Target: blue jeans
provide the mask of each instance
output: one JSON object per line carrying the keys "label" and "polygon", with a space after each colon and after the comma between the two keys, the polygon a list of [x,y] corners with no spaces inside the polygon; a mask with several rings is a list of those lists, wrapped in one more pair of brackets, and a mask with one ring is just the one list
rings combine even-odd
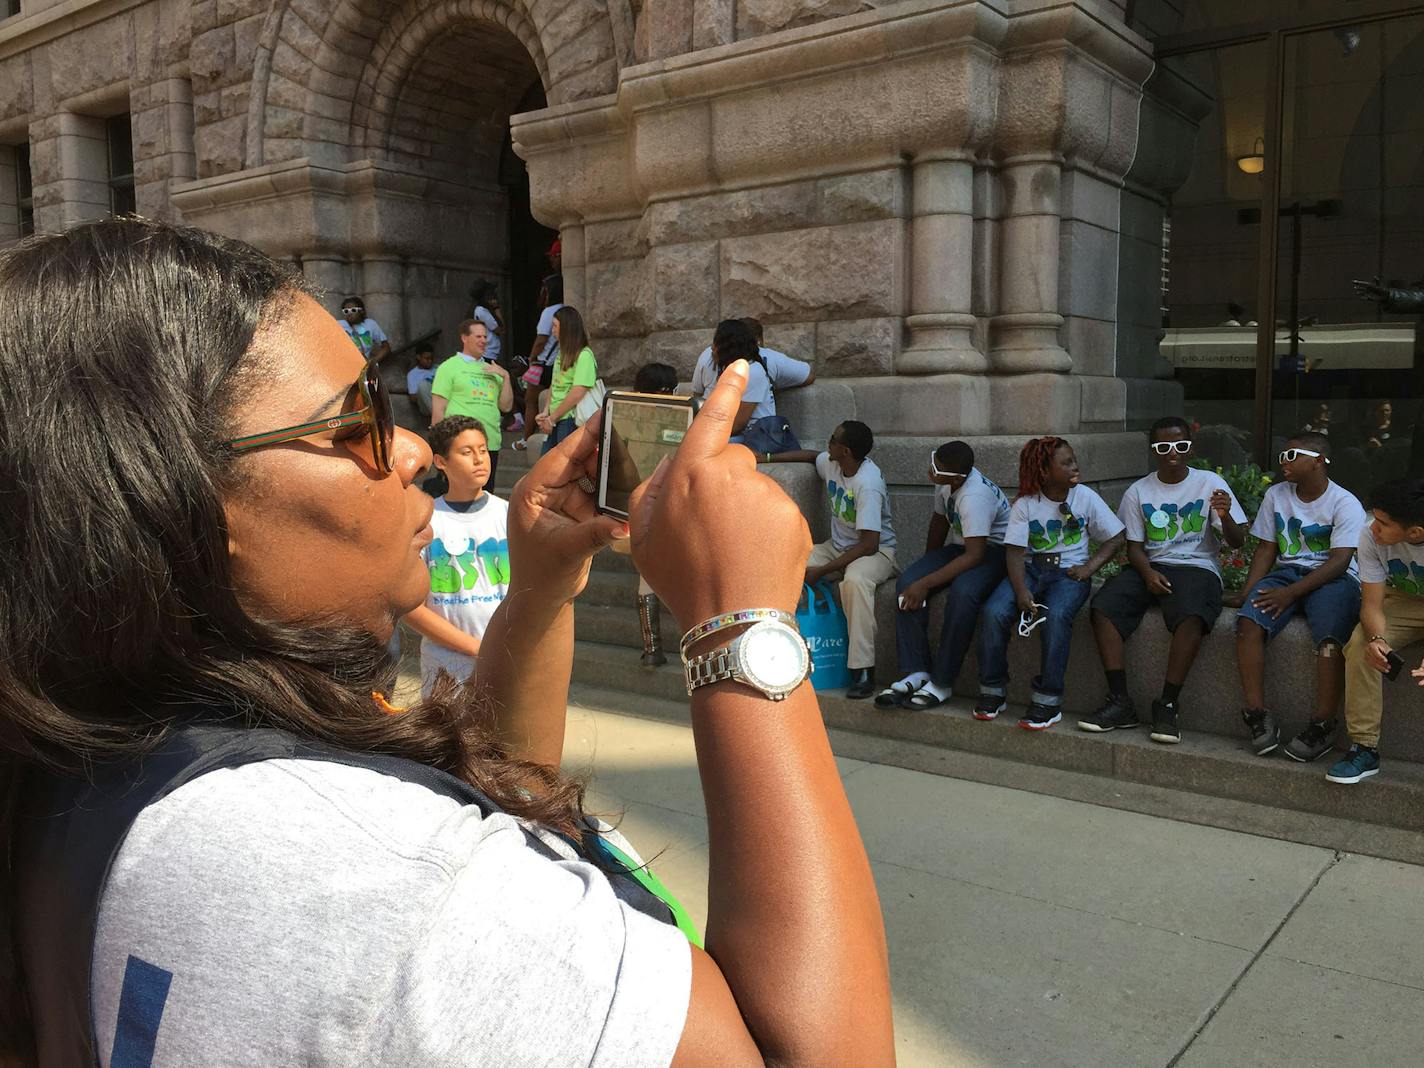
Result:
{"label": "blue jeans", "polygon": [[1268,640],[1280,633],[1299,610],[1304,612],[1316,647],[1330,640],[1342,646],[1347,643],[1359,619],[1361,592],[1359,581],[1347,573],[1316,589],[1274,618],[1253,606],[1252,599],[1259,593],[1291,585],[1310,573],[1310,568],[1295,564],[1286,564],[1272,570],[1251,589],[1238,613],[1238,619],[1248,619],[1263,629]]}
{"label": "blue jeans", "polygon": [[[959,673],[970,645],[981,607],[1005,576],[1005,551],[1002,545],[987,543],[981,564],[958,574],[950,584],[933,592],[931,598],[945,595],[943,627],[939,644],[932,661],[929,640],[929,603],[912,612],[898,611],[895,616],[899,669],[902,676],[929,671],[935,684],[942,687],[952,686]],[[964,553],[963,546],[953,545],[933,550],[914,563],[897,581],[897,595],[916,581],[948,565]]]}
{"label": "blue jeans", "polygon": [[[1075,581],[1067,576],[1066,570],[1054,567],[1040,567],[1025,561],[1026,584],[1035,602],[1048,606],[1047,619],[1036,628],[1042,642],[1040,673],[1032,682],[1034,702],[1055,707],[1061,703],[1065,676],[1071,645],[1073,620],[1091,593],[1091,581]],[[1015,635],[1020,613],[1014,599],[1012,584],[1006,577],[990,597],[984,608],[978,648],[981,693],[1003,697],[1009,677],[1007,651],[1011,635]]]}
{"label": "blue jeans", "polygon": [[558,421],[554,426],[552,432],[547,435],[541,450],[541,455],[546,454],[564,440],[573,434],[577,427],[573,417],[569,416]]}

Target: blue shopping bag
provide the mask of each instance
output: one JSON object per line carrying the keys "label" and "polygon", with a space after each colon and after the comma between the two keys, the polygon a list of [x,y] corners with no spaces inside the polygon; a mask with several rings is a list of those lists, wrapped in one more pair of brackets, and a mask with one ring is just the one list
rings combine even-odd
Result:
{"label": "blue shopping bag", "polygon": [[825,584],[804,587],[803,595],[796,614],[797,623],[801,633],[809,645],[813,671],[811,678],[816,691],[840,689],[851,685],[850,673],[847,666],[848,650],[848,631],[846,617]]}

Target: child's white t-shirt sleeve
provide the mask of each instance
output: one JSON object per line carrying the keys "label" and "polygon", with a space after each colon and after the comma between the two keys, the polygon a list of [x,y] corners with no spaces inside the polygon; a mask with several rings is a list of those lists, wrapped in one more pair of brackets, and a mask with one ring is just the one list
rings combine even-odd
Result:
{"label": "child's white t-shirt sleeve", "polygon": [[997,501],[988,492],[965,492],[960,495],[958,509],[962,538],[988,537],[992,530],[993,521],[997,511]]}
{"label": "child's white t-shirt sleeve", "polygon": [[1362,530],[1359,540],[1357,555],[1360,581],[1364,583],[1385,583],[1388,577],[1387,565],[1383,553],[1367,527]]}
{"label": "child's white t-shirt sleeve", "polygon": [[367,324],[369,327],[373,342],[377,344],[383,343],[388,341],[388,337],[377,321],[373,319],[368,319]]}
{"label": "child's white t-shirt sleeve", "polygon": [[871,531],[883,534],[882,520],[885,491],[884,483],[860,485],[856,497],[856,529],[862,531]]}
{"label": "child's white t-shirt sleeve", "polygon": [[1089,488],[1084,487],[1088,495],[1085,517],[1092,535],[1098,542],[1106,542],[1124,530],[1124,524],[1108,506],[1101,496]]}
{"label": "child's white t-shirt sleeve", "polygon": [[1331,539],[1331,548],[1356,548],[1360,545],[1362,532],[1366,524],[1366,515],[1356,497],[1341,488],[1334,511]]}
{"label": "child's white t-shirt sleeve", "polygon": [[1023,497],[1013,502],[1005,537],[1005,545],[1027,548],[1028,543],[1028,524],[1029,498]]}
{"label": "child's white t-shirt sleeve", "polygon": [[823,481],[829,480],[831,472],[831,463],[828,452],[822,451],[816,458],[815,463],[815,468],[818,475]]}
{"label": "child's white t-shirt sleeve", "polygon": [[1251,527],[1250,532],[1253,536],[1263,541],[1275,542],[1277,535],[1275,524],[1275,504],[1282,486],[1278,485],[1269,488],[1263,498],[1261,506]]}
{"label": "child's white t-shirt sleeve", "polygon": [[1145,543],[1145,529],[1140,502],[1140,493],[1136,482],[1125,493],[1117,512],[1117,517],[1122,523],[1129,541],[1140,543]]}

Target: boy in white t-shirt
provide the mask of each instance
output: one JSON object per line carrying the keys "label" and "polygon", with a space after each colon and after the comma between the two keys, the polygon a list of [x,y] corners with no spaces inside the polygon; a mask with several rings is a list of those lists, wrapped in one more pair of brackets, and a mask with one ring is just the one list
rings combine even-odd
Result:
{"label": "boy in white t-shirt", "polygon": [[[1042,640],[1040,673],[1033,681],[1032,702],[1018,725],[1029,730],[1045,730],[1060,720],[1064,681],[1071,644],[1073,620],[1091,592],[1091,577],[1114,556],[1123,541],[1123,525],[1094,489],[1079,485],[1079,468],[1073,449],[1063,438],[1048,436],[1027,441],[1020,454],[1018,494],[1012,505],[1005,535],[1007,576],[984,605],[979,635],[980,696],[973,713],[976,719],[992,720],[1005,710],[1009,677],[1008,646],[1012,632],[1027,636],[1037,629]],[[1089,540],[1100,543],[1096,553],[1089,554]]]}
{"label": "boy in white t-shirt", "polygon": [[877,465],[868,458],[875,438],[866,423],[846,420],[832,433],[827,450],[818,454],[808,450],[794,450],[765,457],[767,462],[812,462],[825,482],[831,511],[831,540],[813,547],[804,579],[809,586],[841,572],[841,599],[848,627],[848,667],[852,673],[847,698],[866,699],[875,692],[874,672],[875,630],[874,601],[876,586],[896,576],[895,542],[887,484]]}
{"label": "boy in white t-shirt", "polygon": [[1359,620],[1360,590],[1354,555],[1367,517],[1358,499],[1328,478],[1329,442],[1321,433],[1303,432],[1289,439],[1278,458],[1285,481],[1269,488],[1250,532],[1259,539],[1243,592],[1223,601],[1239,606],[1237,632],[1238,668],[1246,704],[1241,713],[1256,753],[1263,756],[1278,748],[1280,732],[1276,717],[1265,708],[1264,682],[1266,645],[1303,609],[1316,650],[1316,700],[1312,719],[1284,748],[1286,755],[1298,761],[1312,761],[1333,748],[1338,728],[1337,711],[1344,685],[1345,668],[1342,650]]}
{"label": "boy in white t-shirt", "polygon": [[[925,554],[904,572],[897,583],[896,637],[900,679],[876,695],[877,707],[933,708],[948,700],[971,643],[982,605],[1005,577],[1004,542],[1011,505],[998,486],[975,468],[973,449],[962,440],[943,444],[930,455],[929,480],[936,488]],[[944,621],[938,648],[932,656],[929,641],[929,600],[944,593]]]}
{"label": "boy in white t-shirt", "polygon": [[486,432],[481,422],[469,416],[450,416],[430,429],[430,443],[435,463],[449,480],[449,490],[436,500],[432,517],[433,541],[421,552],[430,573],[430,591],[424,604],[405,616],[405,622],[422,635],[421,656],[422,697],[429,695],[442,669],[462,684],[475,673],[481,640],[491,617],[508,592],[509,573],[507,502],[484,491],[492,470]]}
{"label": "boy in white t-shirt", "polygon": [[[1357,554],[1361,587],[1360,623],[1345,650],[1345,720],[1351,745],[1345,757],[1332,766],[1326,777],[1332,783],[1353,784],[1379,773],[1378,745],[1382,715],[1382,674],[1389,671],[1388,654],[1424,638],[1424,480],[1404,479],[1381,486],[1371,495],[1372,517],[1361,533]],[[1413,674],[1424,676],[1424,665]]]}
{"label": "boy in white t-shirt", "polygon": [[363,298],[356,296],[349,296],[342,301],[340,323],[347,334],[366,359],[379,361],[391,353],[387,335],[376,320],[367,316]]}
{"label": "boy in white t-shirt", "polygon": [[1235,549],[1245,544],[1247,518],[1224,479],[1212,471],[1191,468],[1192,445],[1190,425],[1179,416],[1160,418],[1148,432],[1157,470],[1129,486],[1117,511],[1126,528],[1128,567],[1106,581],[1092,601],[1091,612],[1096,641],[1108,684],[1108,696],[1098,711],[1078,721],[1080,729],[1095,732],[1137,727],[1139,720],[1126,683],[1125,645],[1153,603],[1159,606],[1171,639],[1162,694],[1152,705],[1152,740],[1169,744],[1180,741],[1178,697],[1205,635],[1209,633],[1221,611],[1222,586],[1218,558],[1222,540]]}

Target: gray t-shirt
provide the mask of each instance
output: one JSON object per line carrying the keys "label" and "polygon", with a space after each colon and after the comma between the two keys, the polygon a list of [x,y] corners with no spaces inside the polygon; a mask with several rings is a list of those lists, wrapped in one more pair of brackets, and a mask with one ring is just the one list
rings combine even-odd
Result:
{"label": "gray t-shirt", "polygon": [[1248,519],[1225,480],[1214,472],[1190,468],[1185,478],[1179,483],[1167,484],[1153,472],[1133,483],[1125,493],[1117,513],[1125,526],[1127,540],[1141,543],[1151,564],[1193,566],[1210,571],[1220,577],[1218,558],[1220,554],[1222,522],[1210,506],[1211,495],[1218,490],[1225,491],[1231,498],[1230,514],[1234,521],[1244,526]]}
{"label": "gray t-shirt", "polygon": [[92,999],[102,1064],[109,1068],[120,1009],[153,1013],[153,983],[126,992],[124,984],[166,974],[153,1066],[281,1065],[532,1068],[666,1066],[677,1048],[688,1008],[691,972],[690,947],[678,929],[636,911],[617,897],[608,880],[554,835],[533,833],[507,814],[486,818],[476,809],[372,770],[319,761],[278,759],[207,773],[143,810],[118,853],[103,896],[95,945]]}
{"label": "gray t-shirt", "polygon": [[815,461],[816,470],[825,483],[831,511],[831,543],[837,552],[843,553],[858,543],[861,531],[877,531],[880,535],[879,550],[893,555],[896,544],[887,485],[878,466],[870,458],[863,459],[855,475],[846,475],[838,464],[823,450]]}

